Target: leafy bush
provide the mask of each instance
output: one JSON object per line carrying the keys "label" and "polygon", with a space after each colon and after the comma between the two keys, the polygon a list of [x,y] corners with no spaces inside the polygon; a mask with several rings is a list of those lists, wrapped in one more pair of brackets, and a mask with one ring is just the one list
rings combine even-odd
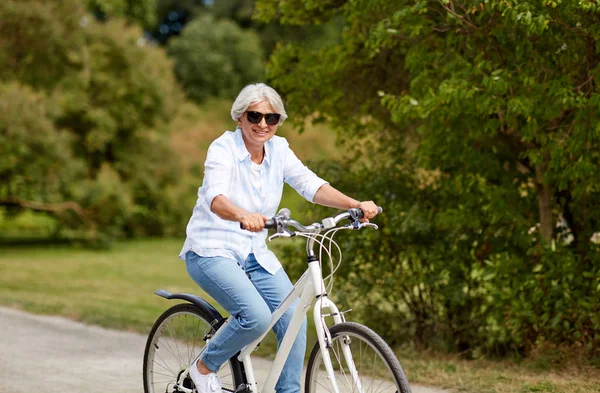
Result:
{"label": "leafy bush", "polygon": [[548,343],[557,343],[575,347],[577,352],[593,353],[600,348],[600,255],[597,248],[593,250],[587,262],[582,261],[579,255],[569,248],[559,245],[553,250],[545,248],[539,256],[533,255],[523,259],[514,256],[509,260],[500,256],[490,261],[490,268],[494,272],[492,297],[495,305],[495,320],[499,323],[503,323],[505,332],[516,344],[528,350],[543,346]]}
{"label": "leafy bush", "polygon": [[84,163],[74,158],[69,147],[73,138],[66,132],[58,130],[53,121],[53,110],[55,106],[46,96],[16,82],[0,85],[0,180],[0,202],[10,209],[20,209],[20,200],[34,200],[40,203],[57,203],[62,201],[62,196],[79,175],[84,174]]}
{"label": "leafy bush", "polygon": [[176,75],[189,97],[197,102],[201,102],[209,97],[217,97],[234,98],[244,85],[259,81],[262,77],[264,68],[263,55],[258,36],[251,30],[243,30],[233,22],[225,20],[215,20],[209,15],[204,15],[187,24],[180,36],[169,41],[168,50],[169,55],[174,59]]}
{"label": "leafy bush", "polygon": [[[344,262],[336,274],[336,283],[332,294],[343,306],[352,308],[351,318],[368,324],[393,344],[406,344],[461,353],[465,356],[496,355],[524,355],[551,342],[583,350],[589,356],[596,355],[599,347],[600,261],[596,250],[587,263],[583,263],[572,248],[561,246],[536,251],[535,233],[529,233],[527,224],[516,209],[495,210],[485,206],[507,200],[488,186],[457,180],[444,179],[427,185],[410,168],[382,163],[362,168],[328,164],[315,166],[317,172],[336,186],[359,199],[372,199],[384,207],[384,213],[374,220],[380,227],[379,231],[364,230],[358,233],[341,232],[338,236],[344,255]],[[302,248],[289,246],[282,253],[285,267],[292,275],[304,268]],[[322,215],[332,213],[314,205],[312,213]]]}

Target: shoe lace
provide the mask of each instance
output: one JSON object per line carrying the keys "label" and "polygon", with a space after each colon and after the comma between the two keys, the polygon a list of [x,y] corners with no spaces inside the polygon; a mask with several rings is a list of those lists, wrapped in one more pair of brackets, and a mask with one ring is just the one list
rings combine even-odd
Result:
{"label": "shoe lace", "polygon": [[214,393],[221,392],[221,384],[219,379],[216,373],[212,373],[208,376],[207,385],[210,390],[210,392]]}

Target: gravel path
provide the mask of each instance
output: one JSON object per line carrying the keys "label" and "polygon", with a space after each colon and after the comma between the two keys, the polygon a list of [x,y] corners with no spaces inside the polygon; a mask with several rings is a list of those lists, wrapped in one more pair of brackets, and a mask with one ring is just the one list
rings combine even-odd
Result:
{"label": "gravel path", "polygon": [[[105,329],[100,327],[87,325],[61,317],[34,315],[13,309],[0,307],[0,393],[28,393],[34,391],[49,393],[139,393],[143,392],[142,377],[142,361],[146,337],[139,334]],[[268,373],[270,362],[263,359],[256,359],[254,366],[259,380]],[[416,386],[412,386],[413,393],[444,393],[444,390]]]}

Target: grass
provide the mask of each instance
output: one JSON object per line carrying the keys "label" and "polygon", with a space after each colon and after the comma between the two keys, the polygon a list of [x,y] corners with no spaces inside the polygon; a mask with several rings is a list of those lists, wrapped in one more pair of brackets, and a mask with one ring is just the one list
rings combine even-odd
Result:
{"label": "grass", "polygon": [[0,300],[3,304],[15,306],[31,312],[64,315],[70,318],[107,327],[147,332],[152,321],[167,305],[165,301],[151,294],[157,289],[163,288],[172,291],[192,292],[197,290],[194,283],[187,276],[184,265],[176,259],[179,242],[172,240],[115,243],[113,250],[101,251],[82,249],[74,249],[64,246],[44,246],[3,248],[0,257]]}
{"label": "grass", "polygon": [[498,361],[482,359],[474,360],[464,360],[455,355],[424,352],[416,353],[411,350],[397,351],[398,357],[406,370],[410,383],[420,383],[450,389],[461,392],[496,393],[521,393],[536,392],[559,393],[585,393],[600,392],[600,369],[589,366],[580,366],[573,364],[568,364],[558,367],[546,367],[540,368],[537,359],[506,360]]}
{"label": "grass", "polygon": [[[132,331],[147,334],[159,315],[176,302],[166,300],[153,294],[159,288],[173,293],[180,292],[195,294],[210,299],[188,276],[184,262],[177,258],[184,240],[164,239],[116,242],[111,250],[74,249],[65,245],[49,246],[10,246],[0,248],[0,304],[35,313],[62,315],[75,320],[104,327]],[[261,345],[259,354],[266,357],[274,356],[276,345],[276,337],[271,333]],[[226,312],[212,301],[222,314]]]}
{"label": "grass", "polygon": [[[154,290],[164,289],[174,292],[186,292],[202,295],[201,291],[186,273],[184,263],[176,258],[183,240],[152,239],[116,243],[112,249],[107,251],[69,248],[65,246],[0,247],[0,304],[36,313],[62,315],[82,322],[146,334],[159,314],[174,303],[153,295]],[[592,367],[568,365],[557,367],[539,360],[512,361],[462,360],[455,356],[399,349],[398,355],[411,382],[466,392],[525,393],[533,392],[568,393],[596,393],[600,391],[600,370]],[[275,337],[271,332],[259,348],[259,355],[270,357],[274,354]],[[310,348],[315,341],[314,334],[308,341]]]}

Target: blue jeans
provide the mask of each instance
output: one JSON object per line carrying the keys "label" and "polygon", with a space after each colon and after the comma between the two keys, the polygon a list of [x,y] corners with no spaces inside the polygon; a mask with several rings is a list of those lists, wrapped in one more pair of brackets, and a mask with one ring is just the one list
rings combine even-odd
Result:
{"label": "blue jeans", "polygon": [[[279,270],[273,275],[269,273],[256,261],[254,254],[250,254],[242,267],[233,259],[221,257],[201,257],[191,251],[186,254],[186,265],[188,273],[197,284],[235,318],[209,343],[202,357],[204,363],[211,371],[217,371],[221,365],[243,348],[266,332],[271,321],[271,313],[282,302],[293,286],[283,268]],[[306,346],[306,334],[307,324],[305,319],[275,387],[277,393],[299,393],[303,362]],[[283,315],[272,328],[280,345],[298,303],[298,300]]]}

